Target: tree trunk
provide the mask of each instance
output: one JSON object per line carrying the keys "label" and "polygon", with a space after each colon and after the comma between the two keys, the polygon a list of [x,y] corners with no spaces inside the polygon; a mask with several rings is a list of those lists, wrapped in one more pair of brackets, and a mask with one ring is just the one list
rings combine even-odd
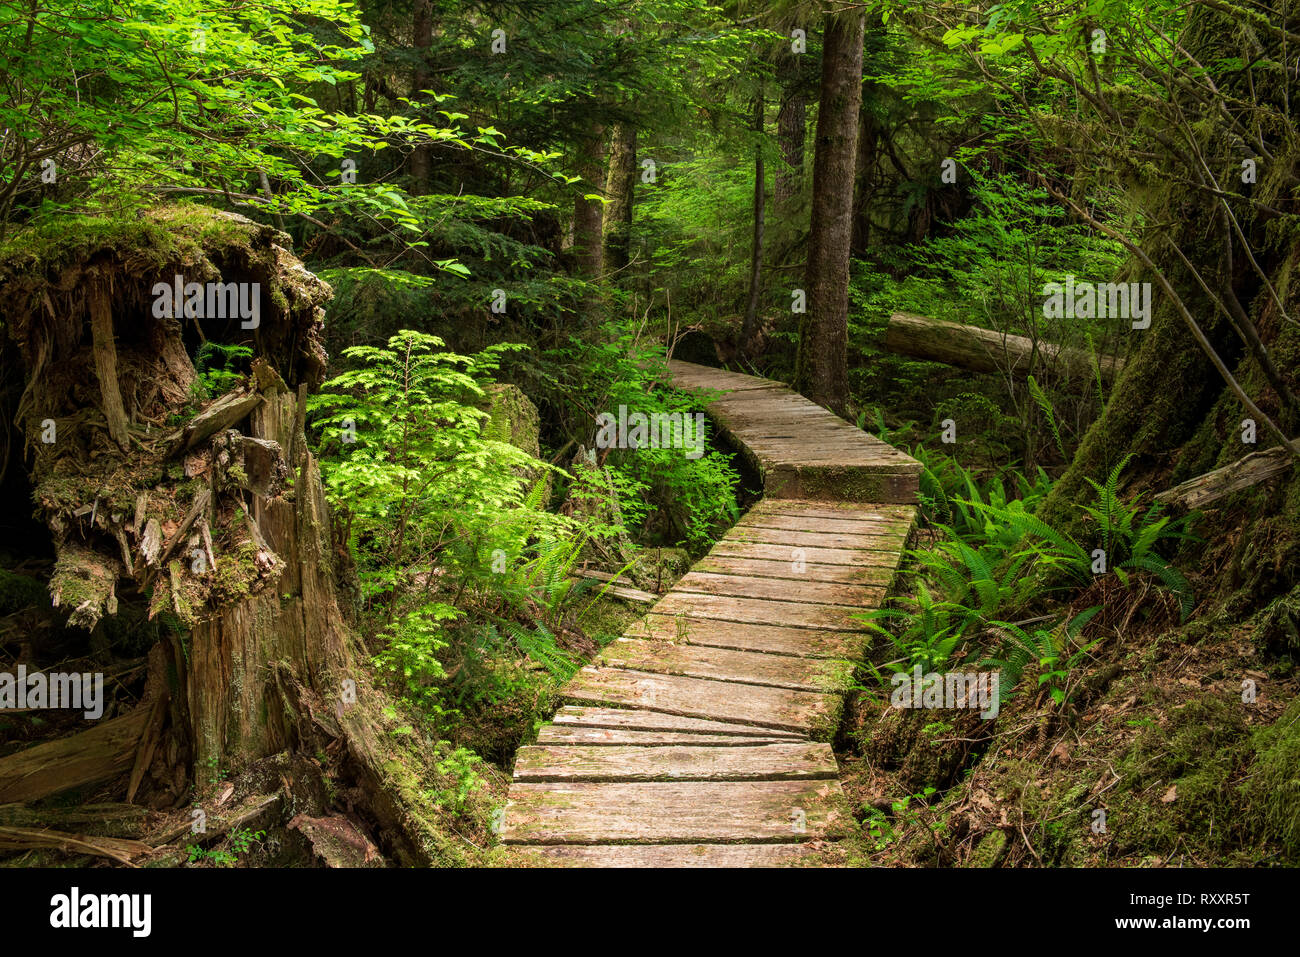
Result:
{"label": "tree trunk", "polygon": [[864,109],[861,115],[855,177],[852,235],[852,251],[854,256],[865,256],[871,241],[871,207],[875,189],[875,175],[878,162],[879,138],[881,134],[877,127],[876,119],[869,109]]}
{"label": "tree trunk", "polygon": [[[413,45],[417,64],[413,72],[411,100],[418,103],[425,98],[420,92],[429,85],[429,77],[427,59],[432,42],[432,0],[415,0],[413,12]],[[432,145],[422,144],[415,147],[410,155],[409,170],[413,181],[411,193],[422,194],[429,192],[432,169]]]}
{"label": "tree trunk", "polygon": [[604,267],[606,274],[613,276],[626,269],[630,260],[630,230],[633,219],[633,201],[636,176],[636,150],[637,130],[624,122],[615,127],[612,136],[608,175],[605,192],[608,203],[604,219]]}
{"label": "tree trunk", "polygon": [[823,45],[822,81],[815,144],[811,222],[806,280],[807,310],[801,323],[796,385],[806,397],[842,415],[848,407],[847,356],[847,313],[854,181],[861,98],[864,15],[860,8],[828,17]]}
{"label": "tree trunk", "polygon": [[774,201],[778,208],[785,207],[798,195],[803,182],[806,133],[807,98],[797,55],[791,54],[780,59],[784,78],[777,120],[777,137],[782,163],[776,172],[774,186]]}
{"label": "tree trunk", "polygon": [[588,194],[602,195],[605,184],[603,145],[605,129],[601,124],[593,124],[590,135],[581,147],[583,153],[579,160],[578,171],[582,178],[579,195],[575,198],[573,221],[573,246],[576,265],[579,273],[586,278],[597,279],[601,275],[603,259],[603,241],[602,237],[603,205],[600,200],[583,198]]}
{"label": "tree trunk", "polygon": [[748,300],[741,333],[741,347],[748,354],[756,353],[757,341],[760,332],[758,311],[761,294],[762,262],[765,213],[765,180],[762,136],[764,123],[765,99],[761,88],[755,98],[753,128],[756,136],[754,169],[755,181],[753,199],[753,236]]}

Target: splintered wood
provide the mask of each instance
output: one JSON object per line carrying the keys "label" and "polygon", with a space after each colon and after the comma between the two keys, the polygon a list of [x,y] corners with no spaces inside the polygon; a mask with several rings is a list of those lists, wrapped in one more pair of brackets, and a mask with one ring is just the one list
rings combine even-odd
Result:
{"label": "splintered wood", "polygon": [[836,730],[853,667],[868,639],[860,613],[878,606],[891,582],[913,522],[918,463],[771,381],[674,362],[670,367],[678,386],[726,392],[707,407],[724,432],[759,467],[767,495],[645,615],[576,676],[564,690],[568,703],[517,757],[511,794],[499,834],[502,842],[542,863],[565,866],[783,866],[826,863],[824,850],[853,824],[829,741]]}

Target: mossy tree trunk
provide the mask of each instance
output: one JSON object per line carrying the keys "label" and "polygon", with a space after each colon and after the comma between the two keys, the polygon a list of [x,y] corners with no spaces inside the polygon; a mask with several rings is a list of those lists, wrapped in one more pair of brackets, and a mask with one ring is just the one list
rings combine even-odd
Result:
{"label": "mossy tree trunk", "polygon": [[592,125],[588,137],[582,147],[583,153],[578,171],[582,178],[581,191],[574,201],[573,228],[573,244],[578,270],[585,278],[598,279],[601,275],[603,259],[602,225],[604,216],[603,205],[599,199],[586,199],[589,194],[601,195],[605,184],[605,175],[603,150],[605,129],[598,123]]}
{"label": "mossy tree trunk", "polygon": [[626,278],[618,275],[630,264],[630,232],[633,219],[633,201],[637,170],[636,162],[637,130],[629,123],[620,123],[614,129],[611,140],[609,164],[605,193],[608,203],[604,211],[604,241],[603,266],[607,274],[613,274],[616,281]]}

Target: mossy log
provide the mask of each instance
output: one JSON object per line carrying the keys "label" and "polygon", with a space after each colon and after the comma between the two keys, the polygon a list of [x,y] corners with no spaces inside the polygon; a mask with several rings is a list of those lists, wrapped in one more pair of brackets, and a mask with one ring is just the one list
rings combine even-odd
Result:
{"label": "mossy log", "polygon": [[[1088,382],[1093,379],[1093,356],[1086,351],[991,330],[905,313],[893,313],[886,328],[885,347],[894,353],[987,373],[1004,373],[1019,377],[1053,367],[1061,369],[1069,379]],[[1096,356],[1097,370],[1104,382],[1111,382],[1123,370],[1124,360],[1114,356]]]}

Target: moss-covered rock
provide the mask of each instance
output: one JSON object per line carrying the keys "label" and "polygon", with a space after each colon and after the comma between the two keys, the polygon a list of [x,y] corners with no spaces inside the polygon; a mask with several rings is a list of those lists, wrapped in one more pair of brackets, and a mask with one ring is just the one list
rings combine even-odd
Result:
{"label": "moss-covered rock", "polygon": [[[537,408],[519,386],[507,383],[497,383],[488,386],[486,390],[488,396],[487,411],[489,417],[484,427],[484,437],[506,443],[536,458],[540,456],[540,416]],[[537,506],[544,509],[549,504],[552,486],[552,473],[539,467],[526,477],[531,481],[542,481],[541,489],[535,491]]]}

